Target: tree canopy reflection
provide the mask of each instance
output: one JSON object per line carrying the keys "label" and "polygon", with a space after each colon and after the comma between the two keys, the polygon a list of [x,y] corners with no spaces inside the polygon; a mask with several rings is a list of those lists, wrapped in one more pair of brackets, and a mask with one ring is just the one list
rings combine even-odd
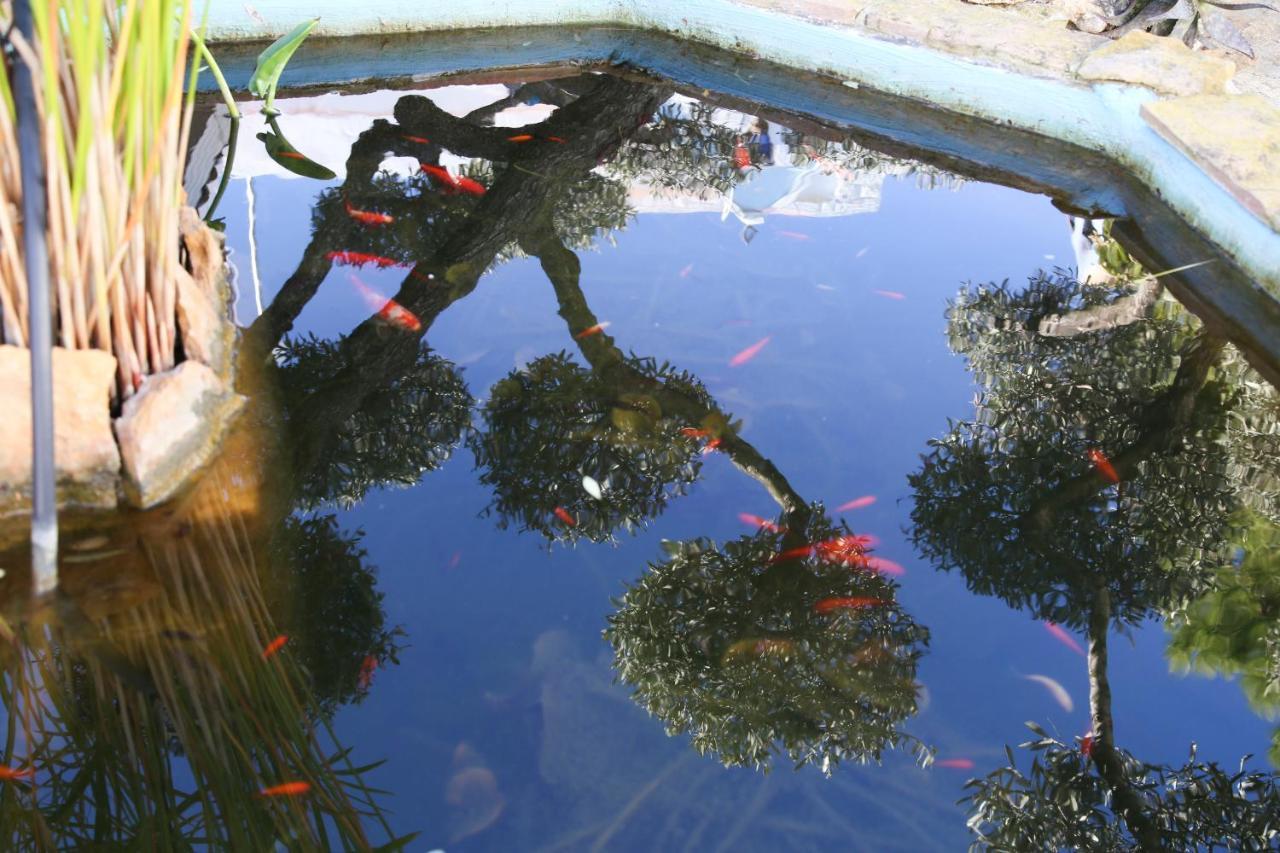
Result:
{"label": "tree canopy reflection", "polygon": [[1268,849],[1280,831],[1280,794],[1271,775],[1255,771],[1234,774],[1194,757],[1179,767],[1149,765],[1117,746],[1112,715],[1107,643],[1112,624],[1135,624],[1155,614],[1179,611],[1221,581],[1214,569],[1226,565],[1242,506],[1274,504],[1273,478],[1245,463],[1274,430],[1264,425],[1269,398],[1234,354],[1174,304],[1160,300],[1154,280],[1086,287],[1065,274],[1039,274],[1021,291],[1004,286],[965,287],[949,312],[949,339],[980,385],[973,419],[952,424],[910,479],[915,491],[912,536],[918,547],[944,570],[960,570],[971,589],[1088,633],[1091,733],[1070,745],[1035,729],[1032,767],[1024,774],[1014,762],[970,783],[971,824],[982,847],[993,849],[1192,849],[1223,844],[1232,849]]}

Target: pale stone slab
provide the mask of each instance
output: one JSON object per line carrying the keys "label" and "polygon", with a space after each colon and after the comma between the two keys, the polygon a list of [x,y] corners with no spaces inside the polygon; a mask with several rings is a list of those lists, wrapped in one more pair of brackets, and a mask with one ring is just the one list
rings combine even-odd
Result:
{"label": "pale stone slab", "polygon": [[1280,230],[1280,108],[1271,105],[1265,98],[1255,95],[1238,96],[1199,95],[1149,103],[1142,105],[1142,116],[1160,135],[1180,150],[1224,187],[1245,207],[1276,230]]}
{"label": "pale stone slab", "polygon": [[185,357],[208,366],[225,381],[231,381],[236,331],[230,317],[231,295],[224,272],[224,259],[221,235],[203,223],[192,208],[183,208],[180,219],[180,232],[192,273],[180,270],[177,283],[177,317]]}
{"label": "pale stone slab", "polygon": [[125,493],[131,504],[144,509],[169,499],[213,458],[224,433],[245,402],[245,398],[236,394],[207,366],[195,361],[185,361],[172,370],[146,378],[141,391],[125,403],[122,414],[114,423],[125,475]]}
{"label": "pale stone slab", "polygon": [[[102,351],[53,348],[53,380],[56,483],[58,503],[63,506],[114,509],[120,480],[120,459],[111,430],[110,402],[117,366],[115,357]],[[0,348],[0,463],[0,515],[30,512],[32,465],[32,439],[30,353],[28,349],[3,344]]]}
{"label": "pale stone slab", "polygon": [[1161,93],[1182,96],[1202,94],[1226,94],[1228,83],[1236,73],[1236,64],[1230,60],[1204,52],[1193,51],[1177,39],[1157,36],[1136,29],[1117,40],[1090,53],[1079,66],[1077,73],[1083,79],[1097,81],[1111,81],[1141,85]]}

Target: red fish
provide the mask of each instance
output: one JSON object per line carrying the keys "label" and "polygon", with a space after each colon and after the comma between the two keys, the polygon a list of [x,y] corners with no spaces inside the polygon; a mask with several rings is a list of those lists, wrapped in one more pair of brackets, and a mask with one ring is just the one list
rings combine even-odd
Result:
{"label": "red fish", "polygon": [[807,241],[811,238],[807,235],[799,232],[784,230],[778,232],[779,235],[797,241]]}
{"label": "red fish", "polygon": [[735,355],[729,362],[729,367],[736,367],[746,363],[756,356],[771,340],[771,336],[767,336],[759,341]]}
{"label": "red fish", "polygon": [[1050,622],[1044,622],[1045,629],[1059,641],[1080,655],[1085,657],[1085,651],[1075,639],[1065,630],[1057,624]]}
{"label": "red fish", "polygon": [[16,768],[11,768],[5,765],[0,765],[0,780],[11,781],[22,779],[26,779],[34,777],[35,772],[34,768],[29,767],[20,769]]}
{"label": "red fish", "polygon": [[716,450],[722,444],[722,439],[718,437],[712,439],[702,448],[701,453],[703,455],[707,455]]}
{"label": "red fish", "polygon": [[944,768],[969,770],[973,768],[975,764],[972,760],[964,758],[956,758],[952,759],[945,759],[935,762],[936,766]]}
{"label": "red fish", "polygon": [[778,525],[762,517],[746,513],[739,513],[738,517],[744,524],[771,532],[776,533],[785,532],[785,528]]}
{"label": "red fish", "polygon": [[352,273],[348,278],[370,308],[381,319],[388,324],[406,331],[415,332],[422,330],[422,324],[416,315],[411,311],[392,299],[387,298],[365,284]]}
{"label": "red fish", "polygon": [[461,556],[462,556],[460,551],[455,551],[448,562],[448,569],[455,569],[460,564]]}
{"label": "red fish", "polygon": [[413,135],[403,135],[403,138],[408,141],[418,144],[429,144],[429,140],[427,138]]}
{"label": "red fish", "polygon": [[344,201],[345,212],[356,221],[366,225],[378,225],[389,224],[394,221],[393,217],[387,214],[360,210],[353,207],[348,201]]}
{"label": "red fish", "polygon": [[372,682],[373,676],[378,666],[377,659],[371,655],[367,655],[363,660],[358,675],[358,685],[361,690],[367,690]]}
{"label": "red fish", "polygon": [[262,652],[262,658],[265,660],[269,659],[277,653],[288,641],[287,635],[280,635],[275,638],[266,646]]}
{"label": "red fish", "polygon": [[576,526],[577,522],[571,514],[562,507],[558,506],[554,508],[554,513],[557,518],[565,524],[569,526]]}
{"label": "red fish", "polygon": [[895,291],[877,289],[872,291],[878,295],[889,299],[901,301],[906,298],[905,294]]}
{"label": "red fish", "polygon": [[603,321],[592,326],[580,332],[574,336],[576,340],[580,340],[584,338],[599,334],[611,325],[611,321]]}
{"label": "red fish", "polygon": [[523,143],[534,139],[534,136],[530,134],[520,134],[509,137],[507,141],[515,143]]}
{"label": "red fish", "polygon": [[566,140],[560,137],[556,136],[546,136],[546,140],[561,144],[566,144]]}
{"label": "red fish", "polygon": [[872,597],[833,597],[818,601],[813,607],[813,611],[818,614],[828,614],[840,610],[855,610],[888,605],[888,601]]}
{"label": "red fish", "polygon": [[1095,740],[1093,735],[1090,733],[1085,735],[1081,738],[1080,747],[1081,753],[1084,758],[1088,759],[1092,757],[1095,746]]}
{"label": "red fish", "polygon": [[455,181],[455,185],[458,190],[474,196],[483,196],[486,191],[485,187],[472,179],[464,176],[459,176]]}
{"label": "red fish", "polygon": [[309,159],[303,154],[296,151],[279,151],[279,156],[291,159],[302,160]]}
{"label": "red fish", "polygon": [[259,796],[267,797],[282,796],[298,796],[308,793],[311,788],[310,783],[303,781],[296,781],[281,784],[263,789],[259,792]]}
{"label": "red fish", "polygon": [[690,427],[685,427],[680,429],[680,433],[686,437],[697,438],[706,437],[712,435],[709,430]]}
{"label": "red fish", "polygon": [[869,556],[865,558],[865,566],[870,569],[887,575],[896,576],[901,576],[905,575],[905,569],[899,564],[891,560],[885,558],[873,556]]}
{"label": "red fish", "polygon": [[1102,477],[1112,484],[1118,484],[1120,481],[1120,477],[1109,459],[1098,449],[1092,448],[1085,452],[1087,457]]}
{"label": "red fish", "polygon": [[371,264],[381,268],[409,265],[388,257],[353,251],[339,250],[326,253],[326,259],[338,263],[359,266]]}
{"label": "red fish", "polygon": [[876,502],[876,496],[866,495],[851,500],[837,507],[835,511],[840,512],[863,508],[871,505]]}
{"label": "red fish", "polygon": [[436,165],[428,164],[420,164],[421,171],[441,182],[445,189],[451,191],[457,189],[457,183],[453,176],[444,168]]}

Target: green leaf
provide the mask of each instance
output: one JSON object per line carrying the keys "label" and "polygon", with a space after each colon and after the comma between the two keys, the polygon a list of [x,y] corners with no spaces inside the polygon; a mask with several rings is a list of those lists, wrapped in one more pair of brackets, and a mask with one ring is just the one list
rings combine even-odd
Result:
{"label": "green leaf", "polygon": [[320,19],[317,17],[300,24],[270,45],[259,55],[254,72],[247,87],[252,94],[265,98],[264,112],[274,113],[272,106],[275,91],[280,77],[285,67],[302,42],[314,28]]}
{"label": "green leaf", "polygon": [[301,176],[321,180],[332,180],[337,176],[332,170],[308,158],[291,145],[281,132],[274,118],[268,121],[271,132],[258,133],[256,137],[264,143],[268,156],[275,162],[289,171]]}

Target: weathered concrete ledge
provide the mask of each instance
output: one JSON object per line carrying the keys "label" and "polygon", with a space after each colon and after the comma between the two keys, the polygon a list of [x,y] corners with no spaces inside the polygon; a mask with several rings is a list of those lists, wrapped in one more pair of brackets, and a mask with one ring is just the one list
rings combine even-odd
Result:
{"label": "weathered concrete ledge", "polygon": [[[189,485],[213,456],[245,400],[234,392],[233,360],[236,331],[230,315],[230,295],[220,235],[204,225],[192,209],[182,210],[180,236],[190,271],[179,272],[177,307],[179,338],[185,359],[170,371],[145,377],[140,391],[125,403],[120,417],[112,423],[111,406],[117,371],[116,358],[105,351],[54,349],[55,460],[58,502],[61,507],[96,510],[116,508],[122,501],[139,509],[159,504]],[[24,347],[0,346],[0,457],[0,517],[24,515],[31,511],[31,465],[30,354]]]}
{"label": "weathered concrete ledge", "polygon": [[[265,0],[256,3],[256,20],[230,0],[214,0],[210,17],[210,37],[225,41],[274,38],[305,17],[321,14],[317,35],[379,34],[460,28],[549,24],[612,24],[643,28],[734,51],[1080,146],[1107,156],[1152,189],[1167,205],[1280,302],[1280,234],[1272,227],[1280,210],[1259,210],[1253,201],[1273,198],[1266,186],[1242,185],[1235,176],[1271,183],[1260,163],[1241,165],[1240,159],[1259,156],[1257,149],[1243,151],[1236,136],[1224,132],[1214,145],[1184,145],[1169,127],[1152,128],[1142,107],[1172,95],[1217,93],[1228,110],[1258,112],[1231,94],[1244,79],[1248,89],[1265,93],[1263,125],[1280,126],[1280,86],[1267,85],[1280,79],[1280,39],[1253,36],[1259,60],[1231,77],[1231,64],[1216,54],[1193,53],[1168,40],[1157,46],[1140,37],[1122,46],[1105,38],[1067,29],[1065,14],[1043,4],[1025,3],[1012,8],[975,5],[953,0],[533,0],[519,5],[463,0],[441,6],[411,7],[389,0],[372,0],[359,4]],[[314,74],[308,83],[343,82],[359,78],[350,69],[330,69],[328,81]],[[1152,76],[1150,64],[1158,54],[1167,72]],[[619,33],[618,56],[627,60],[627,39]],[[1277,156],[1264,145],[1261,156]],[[363,76],[378,76],[372,67]]]}

